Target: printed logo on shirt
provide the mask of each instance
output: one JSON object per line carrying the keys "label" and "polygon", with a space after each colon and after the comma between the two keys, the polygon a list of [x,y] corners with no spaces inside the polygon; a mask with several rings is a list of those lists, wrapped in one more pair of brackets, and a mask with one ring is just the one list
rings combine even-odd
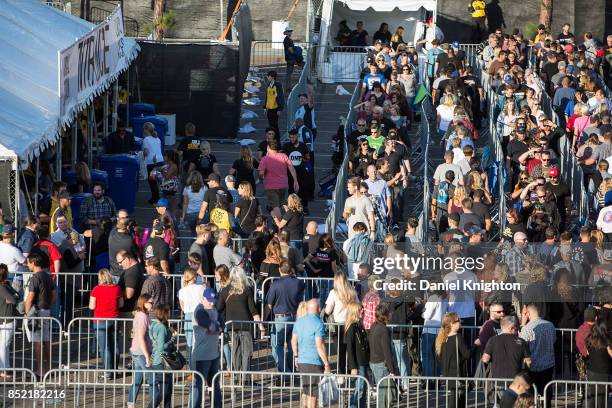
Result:
{"label": "printed logo on shirt", "polygon": [[154,251],[153,246],[149,245],[145,247],[144,256],[145,259],[149,259],[154,257]]}
{"label": "printed logo on shirt", "polygon": [[187,145],[187,149],[190,150],[199,150],[200,148],[200,140],[198,139],[192,139]]}
{"label": "printed logo on shirt", "polygon": [[303,155],[298,151],[293,151],[289,154],[289,158],[291,162],[294,167],[297,167],[301,165],[303,160]]}

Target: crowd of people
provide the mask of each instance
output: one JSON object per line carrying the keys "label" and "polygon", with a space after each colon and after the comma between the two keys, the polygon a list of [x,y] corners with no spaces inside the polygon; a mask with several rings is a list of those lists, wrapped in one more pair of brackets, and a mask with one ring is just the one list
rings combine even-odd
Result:
{"label": "crowd of people", "polygon": [[[61,273],[97,271],[97,283],[88,295],[102,368],[108,371],[119,367],[122,354],[129,354],[134,375],[127,406],[135,405],[143,381],[151,385],[151,407],[170,403],[173,389],[168,356],[186,351],[188,368],[200,374],[191,383],[189,407],[200,406],[206,389],[215,388],[213,407],[222,407],[220,384],[211,380],[220,371],[251,371],[256,343],[267,339],[277,372],[309,374],[301,382],[306,407],[317,406],[319,373],[352,374],[350,407],[365,407],[368,396],[363,377],[379,387],[377,406],[388,407],[407,396],[412,385],[408,377],[423,377],[422,390],[445,386],[444,406],[465,406],[468,390],[460,381],[435,382],[435,376],[510,379],[510,386],[496,389],[492,398],[502,407],[533,406],[528,392],[534,384],[540,396],[553,377],[609,382],[612,363],[612,263],[606,248],[612,234],[612,178],[608,172],[612,141],[611,106],[597,77],[603,54],[588,32],[579,46],[567,26],[555,41],[542,30],[529,42],[517,29],[510,36],[499,29],[490,35],[480,55],[495,95],[493,117],[486,117],[483,77],[468,62],[458,43],[444,44],[434,30],[426,50],[426,76],[420,79],[413,44],[403,42],[401,26],[392,34],[384,22],[373,37],[361,79],[361,96],[347,142],[350,176],[346,187],[351,196],[341,203],[348,236],[341,249],[329,233],[321,233],[316,221],[305,221],[314,193],[315,102],[313,88],[298,96],[300,105],[283,146],[277,120],[287,101],[275,71],[268,72],[264,103],[269,126],[255,156],[247,144],[241,146],[228,174],[222,175],[209,141],[199,139],[194,125],[188,123],[179,149],[163,151],[153,125],[145,123],[143,149],[155,215],[150,226],[139,226],[126,210],[116,208],[101,183],[81,182],[80,192],[92,187],[93,195],[72,215],[70,186],[47,171],[48,207],[26,218],[21,232],[5,221],[0,244],[0,352],[0,378],[10,377],[10,351],[17,315],[42,318],[40,325],[26,325],[35,353],[34,373],[42,378],[50,368],[51,316],[67,321],[74,317],[76,297],[84,295]],[[431,142],[442,147],[443,161],[433,173],[431,213],[438,244],[431,246],[418,239],[419,218],[404,213],[407,187],[413,180],[411,163],[417,87],[428,84],[435,116]],[[496,228],[489,211],[499,197],[487,167],[491,161],[478,133],[486,119],[494,121],[506,161],[506,225],[499,244],[484,245]],[[586,177],[582,186],[592,195],[592,223],[573,232],[572,194],[560,171],[560,139],[567,136]],[[520,284],[521,290],[397,290],[392,284],[426,278],[436,283],[493,281]],[[409,255],[451,260],[446,267],[423,271],[405,265],[374,272],[375,246],[383,246],[386,259]],[[357,46],[369,45],[369,36],[358,22],[354,32],[341,23],[338,41]],[[585,407],[604,406],[610,390],[601,386],[586,395]],[[550,94],[559,122],[541,112],[544,93]],[[483,258],[483,264],[472,271],[459,264],[464,257]],[[120,150],[129,136],[121,126],[111,145]],[[268,207],[264,210],[255,194],[261,179]],[[177,238],[182,228],[195,236],[187,246]],[[295,45],[286,43],[291,63],[297,64]],[[180,327],[171,326],[169,319],[180,312]],[[291,379],[280,375],[276,385],[292,384]],[[578,329],[569,337],[555,329]],[[181,274],[180,285],[174,285],[173,275]],[[113,381],[113,374],[105,371],[104,381]],[[530,63],[528,45],[537,62]],[[186,347],[177,346],[184,335]]]}

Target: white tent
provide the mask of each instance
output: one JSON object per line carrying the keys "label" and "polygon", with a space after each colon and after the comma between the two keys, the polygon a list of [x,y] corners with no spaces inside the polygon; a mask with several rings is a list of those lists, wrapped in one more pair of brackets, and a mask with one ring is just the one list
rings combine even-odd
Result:
{"label": "white tent", "polygon": [[422,37],[424,30],[422,23],[427,15],[432,15],[435,23],[436,17],[437,0],[324,0],[321,23],[320,43],[322,49],[319,60],[319,72],[324,82],[344,81],[357,79],[359,70],[354,68],[362,62],[363,53],[354,53],[348,52],[336,53],[333,48],[338,43],[335,39],[340,21],[345,20],[350,28],[354,29],[357,21],[363,21],[365,30],[369,33],[370,41],[382,22],[388,23],[390,31],[394,31],[396,27],[401,26],[405,29],[403,37],[405,41],[415,42]]}
{"label": "white tent", "polygon": [[[95,28],[95,25],[44,4],[36,0],[0,0],[0,144],[15,152],[20,158],[30,160],[57,140],[61,128],[60,111],[58,51],[66,49]],[[107,80],[90,91],[89,100],[107,89],[117,77],[137,55],[139,48],[134,40],[125,37],[123,47],[125,54],[125,63],[116,67],[115,72],[111,72]]]}

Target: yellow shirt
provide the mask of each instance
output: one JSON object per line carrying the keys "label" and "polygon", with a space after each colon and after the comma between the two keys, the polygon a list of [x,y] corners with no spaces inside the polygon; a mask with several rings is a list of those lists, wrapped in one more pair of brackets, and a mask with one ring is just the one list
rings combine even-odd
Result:
{"label": "yellow shirt", "polygon": [[231,231],[231,227],[229,217],[229,213],[221,208],[214,208],[210,214],[210,221],[214,223],[219,229],[223,229],[227,231]]}
{"label": "yellow shirt", "polygon": [[277,97],[277,88],[274,86],[268,86],[266,90],[267,94],[266,99],[266,109],[276,109],[278,108]]}
{"label": "yellow shirt", "polygon": [[479,17],[483,17],[486,15],[485,10],[486,5],[484,1],[480,0],[474,0],[476,1],[472,1],[471,5],[474,10],[471,15],[471,16],[475,18]]}

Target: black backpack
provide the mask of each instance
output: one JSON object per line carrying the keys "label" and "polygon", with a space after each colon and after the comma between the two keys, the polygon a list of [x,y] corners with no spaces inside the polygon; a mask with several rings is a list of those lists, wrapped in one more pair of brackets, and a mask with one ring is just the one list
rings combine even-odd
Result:
{"label": "black backpack", "polygon": [[366,357],[368,361],[370,357],[370,350],[368,336],[365,329],[360,323],[356,325],[355,335],[358,348]]}

